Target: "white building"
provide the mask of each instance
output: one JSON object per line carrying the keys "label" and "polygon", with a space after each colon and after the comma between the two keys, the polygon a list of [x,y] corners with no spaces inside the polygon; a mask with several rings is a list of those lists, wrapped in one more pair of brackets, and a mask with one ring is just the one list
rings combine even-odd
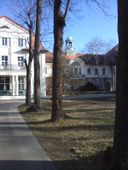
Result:
{"label": "white building", "polygon": [[[118,50],[115,47],[106,54],[104,55],[84,54],[77,54],[74,49],[73,46],[73,41],[72,37],[67,36],[69,37],[65,40],[64,54],[65,60],[66,58],[67,64],[66,69],[69,69],[68,74],[64,81],[64,92],[68,92],[76,90],[80,90],[82,86],[83,87],[89,83],[90,83],[97,87],[97,89],[111,91],[115,91],[116,89],[116,72],[115,61],[117,53],[114,53]],[[49,52],[46,56],[46,74],[47,90],[47,95],[51,94],[52,84],[52,69],[53,57],[53,53]]]}
{"label": "white building", "polygon": [[74,79],[76,76],[77,80],[76,83],[73,83],[74,89],[76,89],[85,85],[89,82],[93,84],[99,88],[99,89],[106,90],[112,90],[111,77],[112,77],[111,72],[110,66],[106,64],[105,57],[106,56],[97,55],[97,56],[89,54],[84,54],[74,59],[70,60],[70,64],[73,70]]}
{"label": "white building", "polygon": [[[9,18],[4,16],[0,17],[0,96],[25,96],[26,88],[26,68],[24,63],[24,59],[28,60],[28,50],[23,50],[29,48],[29,35],[28,30]],[[45,70],[45,54],[40,54],[41,77],[41,96],[42,96],[46,95],[46,91]],[[33,96],[33,92],[34,86],[33,88],[34,82],[33,77],[34,70],[32,65],[31,75],[32,73],[31,79],[32,83],[32,87],[31,91]]]}

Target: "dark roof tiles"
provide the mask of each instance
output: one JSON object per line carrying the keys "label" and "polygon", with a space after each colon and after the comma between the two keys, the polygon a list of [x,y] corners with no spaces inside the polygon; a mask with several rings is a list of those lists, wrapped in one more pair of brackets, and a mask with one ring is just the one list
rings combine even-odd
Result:
{"label": "dark roof tiles", "polygon": [[88,54],[84,54],[78,57],[79,58],[83,60],[85,64],[94,65],[105,65],[106,64],[105,61],[105,56],[103,55],[98,55]]}

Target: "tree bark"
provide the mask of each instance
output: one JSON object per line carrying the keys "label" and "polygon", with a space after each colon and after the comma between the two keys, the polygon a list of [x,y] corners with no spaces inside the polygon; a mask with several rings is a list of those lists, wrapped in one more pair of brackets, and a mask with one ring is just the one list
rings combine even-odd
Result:
{"label": "tree bark", "polygon": [[118,0],[118,26],[119,46],[119,52],[117,60],[117,76],[116,95],[116,107],[115,122],[114,141],[114,148],[116,160],[116,168],[120,170],[124,170],[128,169],[128,161],[127,163],[128,157],[128,55],[127,57],[128,53],[128,1],[126,0]]}
{"label": "tree bark", "polygon": [[29,105],[31,104],[31,67],[32,63],[28,63],[30,64],[27,66],[27,74],[26,87],[26,104]]}
{"label": "tree bark", "polygon": [[[52,119],[53,121],[61,119],[63,119],[64,114],[63,116],[62,105],[62,66],[61,59],[62,55],[63,37],[63,33],[64,25],[60,23],[61,21],[61,13],[60,9],[61,5],[61,0],[55,0],[54,5],[54,53],[53,64],[53,68],[52,91]],[[62,21],[63,23],[63,18]]]}
{"label": "tree bark", "polygon": [[62,61],[63,61],[62,57],[63,38],[63,33],[65,25],[65,17],[66,17],[69,4],[70,1],[68,0],[64,15],[62,13],[61,8],[62,4],[62,0],[54,0],[54,51],[53,64],[52,89],[52,115],[51,117],[52,121],[61,120],[59,119],[64,119],[65,115],[63,111],[62,104],[63,85],[62,74],[63,74],[63,70]]}
{"label": "tree bark", "polygon": [[41,23],[42,7],[42,0],[37,0],[37,8],[36,12],[37,10],[36,19],[36,26],[35,41],[34,56],[34,105],[35,109],[38,109],[36,110],[40,109],[41,105],[40,96],[40,65],[39,61],[40,49],[40,37],[41,27]]}
{"label": "tree bark", "polygon": [[31,18],[30,18],[29,33],[29,58],[28,65],[26,64],[27,75],[26,88],[26,104],[29,105],[31,104],[31,69],[33,56],[32,41],[32,30],[33,26]]}

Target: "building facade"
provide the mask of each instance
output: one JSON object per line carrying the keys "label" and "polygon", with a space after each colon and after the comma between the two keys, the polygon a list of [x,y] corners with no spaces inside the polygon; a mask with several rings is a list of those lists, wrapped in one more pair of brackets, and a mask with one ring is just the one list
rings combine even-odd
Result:
{"label": "building facade", "polygon": [[70,64],[72,68],[73,72],[73,78],[71,79],[76,79],[78,80],[73,83],[72,84],[72,88],[75,89],[80,89],[78,88],[84,86],[88,83],[91,83],[97,87],[98,89],[103,90],[107,90],[111,91],[112,89],[111,78],[112,78],[110,66],[106,64],[105,60],[105,56],[97,55],[97,56],[90,54],[84,54],[72,60],[70,60]]}
{"label": "building facade", "polygon": [[[68,93],[72,91],[78,91],[83,87],[90,83],[97,87],[97,89],[107,91],[115,91],[116,89],[116,64],[115,60],[117,55],[117,47],[115,47],[106,54],[102,55],[86,54],[77,54],[74,49],[73,46],[73,38],[68,36],[66,40],[65,39],[64,56],[67,64],[65,67],[66,73],[63,80],[64,84],[64,93]],[[47,95],[51,94],[52,84],[52,71],[53,53],[49,52],[46,56],[46,69]]]}
{"label": "building facade", "polygon": [[[3,16],[4,17],[0,17],[0,96],[25,96],[26,92],[26,69],[25,65],[24,60],[28,61],[28,57],[29,39],[29,31],[14,21],[7,17]],[[46,94],[46,90],[45,69],[45,54],[40,54],[41,78],[41,96],[47,95]],[[31,75],[31,79],[32,85],[31,93],[33,96],[33,92],[34,86],[33,88],[34,82],[34,68],[32,63]]]}

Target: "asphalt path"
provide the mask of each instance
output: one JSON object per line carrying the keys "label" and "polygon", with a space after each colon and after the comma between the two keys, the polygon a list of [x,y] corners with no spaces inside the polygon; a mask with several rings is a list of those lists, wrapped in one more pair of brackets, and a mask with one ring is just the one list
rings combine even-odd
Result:
{"label": "asphalt path", "polygon": [[28,127],[20,114],[17,110],[18,105],[19,105],[23,102],[19,100],[20,101],[0,101],[0,170],[55,170],[55,168],[50,158],[49,158],[36,139],[33,135],[31,131]]}

